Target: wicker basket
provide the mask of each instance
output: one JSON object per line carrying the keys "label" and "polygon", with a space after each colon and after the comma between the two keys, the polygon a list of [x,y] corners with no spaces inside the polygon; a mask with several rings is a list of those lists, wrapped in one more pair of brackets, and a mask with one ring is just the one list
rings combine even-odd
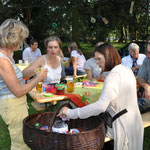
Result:
{"label": "wicker basket", "polygon": [[[60,109],[69,104],[64,104],[55,112],[45,112],[37,114],[33,114],[25,118],[23,122],[23,135],[25,143],[33,150],[100,150],[103,148],[105,136],[105,129],[103,121],[102,121],[100,116],[97,116],[91,117],[87,119],[77,119],[73,120],[71,119],[67,122],[69,129],[76,128],[83,130],[79,133],[71,133],[67,134],[52,132],[51,129],[53,124]],[[49,127],[47,131],[44,131],[36,128],[35,129],[34,124],[38,122],[43,126],[47,125]]]}

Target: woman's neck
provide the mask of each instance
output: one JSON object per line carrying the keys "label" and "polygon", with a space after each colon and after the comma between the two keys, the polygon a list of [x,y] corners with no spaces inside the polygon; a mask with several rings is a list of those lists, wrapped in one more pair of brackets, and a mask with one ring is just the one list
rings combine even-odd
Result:
{"label": "woman's neck", "polygon": [[57,59],[57,55],[55,56],[47,54],[46,55],[47,59],[52,61],[56,61]]}
{"label": "woman's neck", "polygon": [[12,51],[8,49],[10,48],[0,48],[0,52],[1,52],[7,56],[7,57],[11,57]]}

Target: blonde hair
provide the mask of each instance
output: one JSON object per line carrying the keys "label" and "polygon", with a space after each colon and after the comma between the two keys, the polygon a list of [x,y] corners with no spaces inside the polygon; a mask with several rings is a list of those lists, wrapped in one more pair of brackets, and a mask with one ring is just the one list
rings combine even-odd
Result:
{"label": "blonde hair", "polygon": [[81,56],[83,54],[79,48],[78,47],[76,42],[73,41],[68,43],[68,47],[69,47],[71,51],[76,50]]}
{"label": "blonde hair", "polygon": [[23,42],[25,38],[27,38],[29,34],[29,31],[27,27],[22,22],[12,19],[8,19],[6,20],[1,24],[0,29],[0,47],[5,48],[3,47],[7,48],[11,48],[20,46]]}

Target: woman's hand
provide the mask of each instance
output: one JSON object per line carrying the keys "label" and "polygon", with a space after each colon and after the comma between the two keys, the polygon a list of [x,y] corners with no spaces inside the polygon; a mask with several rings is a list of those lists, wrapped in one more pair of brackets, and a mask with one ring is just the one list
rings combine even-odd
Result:
{"label": "woman's hand", "polygon": [[68,107],[64,107],[58,112],[60,113],[56,116],[66,116],[66,114],[69,109]]}
{"label": "woman's hand", "polygon": [[43,69],[40,71],[41,72],[36,75],[42,80],[46,78],[47,76],[48,69],[47,71],[47,69]]}
{"label": "woman's hand", "polygon": [[73,74],[74,79],[78,78],[77,77],[76,73],[74,76]]}

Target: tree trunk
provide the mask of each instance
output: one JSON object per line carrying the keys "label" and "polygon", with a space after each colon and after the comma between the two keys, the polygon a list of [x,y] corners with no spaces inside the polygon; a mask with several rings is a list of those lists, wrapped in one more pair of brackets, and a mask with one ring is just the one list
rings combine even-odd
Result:
{"label": "tree trunk", "polygon": [[145,30],[145,34],[148,35],[148,28],[149,16],[149,0],[147,0],[147,4],[146,13],[146,21]]}
{"label": "tree trunk", "polygon": [[119,43],[123,43],[124,36],[123,31],[123,27],[121,26],[120,30],[120,34],[121,34],[119,39],[118,42]]}
{"label": "tree trunk", "polygon": [[76,5],[77,2],[75,1],[73,1],[72,12],[72,40],[76,42],[79,47],[80,43],[79,45],[80,42],[80,34],[79,19],[79,13],[77,8]]}

